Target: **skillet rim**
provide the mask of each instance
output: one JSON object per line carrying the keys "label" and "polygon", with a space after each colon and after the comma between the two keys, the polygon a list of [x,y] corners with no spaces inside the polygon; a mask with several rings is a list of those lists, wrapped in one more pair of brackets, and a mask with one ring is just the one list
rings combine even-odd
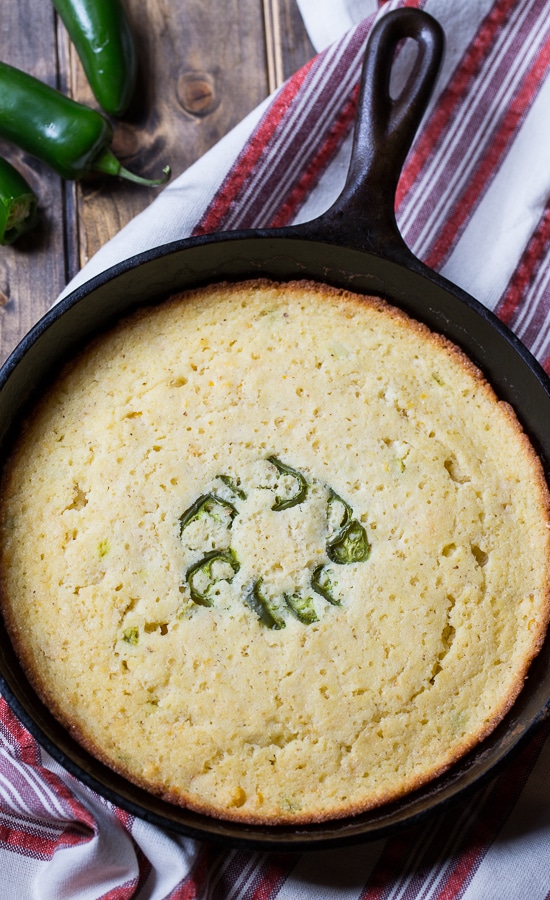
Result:
{"label": "skillet rim", "polygon": [[[42,716],[53,718],[49,712],[31,707],[32,713],[27,708],[28,699],[13,687],[13,673],[8,660],[6,677],[5,648],[0,644],[0,686],[11,707],[32,734],[49,753],[85,784],[131,813],[153,824],[191,837],[249,849],[300,850],[342,846],[381,838],[418,823],[469,794],[499,771],[550,714],[550,696],[519,730],[515,721],[523,691],[502,724],[473,751],[438,779],[399,801],[349,819],[334,819],[318,825],[297,827],[251,826],[201,816],[185,809],[175,808],[177,821],[145,806],[138,798],[145,793],[125,782],[134,798],[126,796],[104,782],[119,782],[101,764],[77,747],[76,758],[84,756],[91,765],[91,771],[75,760],[67,746],[63,749],[40,723]],[[30,348],[39,346],[43,337],[73,310],[77,311],[100,291],[117,292],[121,282],[150,266],[164,269],[167,258],[177,259],[183,252],[221,247],[224,251],[248,247],[258,242],[279,262],[281,258],[281,247],[297,246],[314,250],[321,255],[326,275],[328,254],[355,256],[357,260],[381,263],[425,283],[426,275],[371,253],[342,247],[338,244],[299,237],[294,229],[232,232],[181,240],[133,257],[113,267],[75,290],[44,315],[13,352],[0,371],[0,403],[6,385],[20,366],[28,362]],[[550,410],[550,379],[527,349],[493,313],[456,286],[449,290],[447,281],[434,273],[428,283],[438,291],[445,290],[451,299],[489,325],[520,359],[532,378],[538,380],[545,392]],[[512,744],[491,755],[491,746],[503,731],[505,739],[511,728]],[[270,274],[254,268],[254,278]],[[540,655],[550,648],[548,635]],[[386,284],[385,296],[396,302]],[[61,729],[53,720],[53,732]],[[422,808],[423,797],[427,797],[426,808]],[[172,805],[161,803],[172,812]],[[147,298],[137,305],[148,304]],[[172,285],[175,292],[181,285]],[[153,797],[153,806],[159,802]]]}
{"label": "skillet rim", "polygon": [[[346,255],[357,253],[379,266],[405,271],[408,278],[422,278],[432,287],[459,301],[482,326],[482,332],[498,338],[541,391],[547,403],[550,397],[550,379],[518,338],[483,305],[420,263],[406,247],[397,230],[392,207],[393,191],[388,189],[397,179],[412,134],[426,105],[442,47],[433,18],[418,10],[405,9],[385,14],[372,63],[367,56],[365,71],[376,77],[384,99],[381,107],[369,97],[372,122],[360,116],[356,132],[362,140],[354,143],[354,163],[339,202],[316,222],[276,230],[266,229],[221,233],[176,241],[136,255],[108,269],[60,300],[26,335],[5,362],[0,373],[0,409],[6,390],[21,390],[19,412],[31,398],[36,375],[29,377],[24,371],[41,347],[51,354],[56,331],[69,323],[75,310],[82,310],[85,325],[92,317],[91,299],[124,277],[129,279],[149,264],[175,258],[179,251],[234,246],[236,241],[259,239],[269,244],[291,238],[308,247],[317,246]],[[146,811],[98,781],[62,751],[40,726],[41,716],[53,718],[44,707],[37,710],[34,692],[34,718],[28,716],[25,705],[2,674],[0,681],[13,702],[12,708],[48,751],[83,782],[145,820],[189,836],[252,849],[318,849],[322,846],[338,846],[383,837],[421,820],[465,795],[503,766],[529,735],[550,715],[550,698],[544,703],[520,730],[515,723],[520,696],[497,730],[444,775],[404,798],[406,807],[415,804],[419,794],[428,794],[429,808],[419,810],[398,821],[388,822],[393,807],[403,805],[401,801],[350,819],[330,820],[317,826],[295,827],[248,826],[208,817],[206,827],[199,814],[169,806],[195,823],[183,825]],[[398,101],[387,106],[388,65],[380,66],[380,52],[384,47],[384,31],[386,27],[394,44],[410,31],[429,49],[413,73],[413,84]],[[371,194],[380,208],[373,219],[370,214],[359,235],[346,224],[342,213],[359,212],[361,198]],[[484,765],[495,737],[502,732],[511,740],[494,761],[468,783],[469,760],[478,759]],[[542,442],[533,441],[547,472],[550,468],[550,433]],[[492,385],[494,381],[476,353],[460,339],[450,337],[478,364]],[[14,674],[0,639],[0,666]],[[403,307],[391,292],[369,287],[369,291],[387,297],[393,304]],[[381,812],[387,822],[370,827],[367,820]],[[9,442],[8,430],[0,420],[0,444]],[[444,321],[445,314],[430,308],[428,318]],[[388,150],[387,163],[381,167],[381,145]],[[453,792],[453,784],[461,777],[467,781]],[[357,284],[339,284],[360,293]],[[544,660],[543,650],[529,671]],[[477,350],[483,359],[485,350],[478,339]],[[317,278],[308,273],[310,277],[333,284],[329,277]],[[78,744],[76,757],[87,755]],[[100,765],[93,757],[88,759],[96,770]],[[110,321],[101,316],[102,328],[108,327]],[[414,317],[426,322],[426,316],[415,313]],[[447,335],[446,327],[433,329]],[[125,782],[134,794],[139,790]],[[54,731],[62,728],[53,720]],[[257,269],[247,277],[260,275]],[[537,443],[544,444],[544,455]]]}

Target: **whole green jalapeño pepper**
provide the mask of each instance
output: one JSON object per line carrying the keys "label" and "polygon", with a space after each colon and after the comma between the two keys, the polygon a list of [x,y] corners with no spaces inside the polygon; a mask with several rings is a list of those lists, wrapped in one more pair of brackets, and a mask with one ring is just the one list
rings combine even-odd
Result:
{"label": "whole green jalape\u00f1o pepper", "polygon": [[33,227],[37,221],[37,200],[36,196],[22,175],[8,162],[0,157],[0,245],[6,245],[11,244],[19,237]]}
{"label": "whole green jalape\u00f1o pepper", "polygon": [[163,184],[168,180],[171,171],[168,167],[164,169],[162,178],[153,180],[140,177],[124,168],[111,150],[113,131],[110,122],[99,112],[74,101],[48,85],[20,70],[0,62],[0,136],[45,162],[65,179],[75,180],[93,172],[117,176],[148,186]]}
{"label": "whole green jalape\u00f1o pepper", "polygon": [[137,55],[133,35],[121,0],[53,0],[53,4],[65,26],[77,52],[94,95],[101,108],[109,115],[118,116],[125,112],[133,96],[137,74]]}

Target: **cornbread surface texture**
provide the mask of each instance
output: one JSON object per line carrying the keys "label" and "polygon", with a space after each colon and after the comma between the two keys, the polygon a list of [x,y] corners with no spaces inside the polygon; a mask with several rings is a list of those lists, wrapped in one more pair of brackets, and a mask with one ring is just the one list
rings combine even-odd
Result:
{"label": "cornbread surface texture", "polygon": [[399,797],[440,774],[495,727],[520,691],[530,662],[542,644],[549,614],[549,524],[547,491],[539,461],[513,414],[459,350],[382,301],[308,283],[281,284],[259,281],[201,289],[132,315],[70,362],[29,418],[3,477],[0,532],[3,612],[14,643],[35,689],[77,739],[115,770],[167,800],[223,818],[259,823],[311,822],[357,813]]}

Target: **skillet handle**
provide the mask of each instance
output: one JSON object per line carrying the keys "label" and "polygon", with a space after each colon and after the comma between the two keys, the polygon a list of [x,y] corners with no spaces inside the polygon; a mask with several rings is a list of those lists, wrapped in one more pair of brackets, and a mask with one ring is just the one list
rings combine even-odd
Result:
{"label": "skillet handle", "polygon": [[[409,262],[416,259],[404,242],[397,227],[394,210],[395,194],[402,167],[428,103],[437,77],[444,50],[444,33],[438,22],[426,12],[412,8],[404,8],[388,13],[379,20],[372,30],[365,54],[351,160],[346,182],[341,194],[330,208],[318,218],[291,228],[302,236],[318,240],[326,240],[357,249],[375,252],[400,262]],[[390,96],[390,80],[396,49],[404,38],[413,38],[417,44],[417,55],[406,85],[395,100]]]}

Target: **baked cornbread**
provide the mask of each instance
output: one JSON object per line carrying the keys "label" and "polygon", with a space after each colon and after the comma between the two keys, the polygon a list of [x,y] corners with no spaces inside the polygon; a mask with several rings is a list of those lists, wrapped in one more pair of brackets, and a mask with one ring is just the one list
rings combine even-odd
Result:
{"label": "baked cornbread", "polygon": [[93,343],[67,366],[27,420],[3,476],[0,516],[1,603],[12,639],[37,692],[76,738],[107,764],[156,795],[214,816],[256,823],[312,822],[357,813],[401,796],[442,772],[495,728],[520,691],[530,662],[542,645],[549,616],[549,498],[541,466],[509,405],[499,402],[479,372],[456,347],[377,298],[361,297],[313,283],[278,284],[260,281],[198,289],[133,315]]}

